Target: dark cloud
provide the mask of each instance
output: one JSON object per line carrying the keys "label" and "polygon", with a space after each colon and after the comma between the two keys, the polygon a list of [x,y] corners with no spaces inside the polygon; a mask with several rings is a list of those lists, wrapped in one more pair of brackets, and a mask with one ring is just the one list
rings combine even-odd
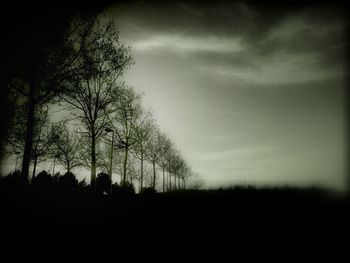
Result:
{"label": "dark cloud", "polygon": [[[137,46],[137,40],[147,40],[151,41],[154,36],[170,37],[163,45],[171,45],[181,44],[181,40],[170,38],[178,35],[184,39],[191,37],[187,42],[197,45],[195,38],[204,43],[208,42],[208,37],[216,37],[218,42],[239,40],[245,48],[240,54],[229,49],[207,50],[187,50],[187,55],[196,58],[202,62],[218,63],[223,65],[256,67],[256,62],[265,58],[282,54],[301,56],[308,54],[315,54],[315,59],[318,67],[333,67],[343,63],[347,44],[346,31],[348,24],[345,18],[345,12],[340,5],[328,4],[326,8],[322,5],[303,5],[296,3],[292,5],[281,5],[273,4],[261,5],[257,2],[247,1],[218,1],[214,2],[202,1],[130,1],[116,6],[109,11],[119,22],[124,39]],[[158,44],[157,51],[162,52],[161,41],[153,39]],[[169,46],[164,46],[166,51]]]}

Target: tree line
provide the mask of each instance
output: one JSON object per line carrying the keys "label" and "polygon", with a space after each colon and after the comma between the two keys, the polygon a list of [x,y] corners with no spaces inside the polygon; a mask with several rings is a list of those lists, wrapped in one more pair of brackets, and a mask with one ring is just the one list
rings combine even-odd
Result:
{"label": "tree line", "polygon": [[[21,160],[21,177],[24,185],[35,179],[38,164],[42,162],[52,162],[54,171],[56,163],[62,165],[68,173],[75,167],[84,167],[90,169],[90,185],[95,188],[97,169],[108,174],[112,185],[113,173],[120,175],[119,185],[124,186],[138,182],[141,193],[146,184],[156,190],[159,174],[161,170],[162,192],[185,188],[187,179],[192,174],[189,165],[170,139],[158,126],[150,111],[146,110],[142,104],[142,96],[122,80],[123,75],[134,63],[130,48],[121,43],[116,25],[113,20],[107,21],[104,17],[85,18],[75,17],[61,42],[43,50],[38,58],[39,62],[33,65],[32,74],[14,78],[9,83],[9,99],[16,105],[14,117],[11,122],[6,143],[6,154],[11,155],[16,154]],[[52,122],[50,117],[53,107],[65,113],[65,119],[57,122]],[[152,170],[151,176],[145,176],[145,163],[151,164]],[[29,169],[32,164],[33,170],[30,176]]]}

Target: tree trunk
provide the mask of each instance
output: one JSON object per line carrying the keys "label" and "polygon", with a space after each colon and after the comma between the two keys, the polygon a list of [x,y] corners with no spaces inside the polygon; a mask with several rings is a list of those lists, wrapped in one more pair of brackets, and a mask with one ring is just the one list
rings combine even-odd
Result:
{"label": "tree trunk", "polygon": [[35,178],[36,171],[37,161],[37,157],[35,157],[33,167],[32,180]]}
{"label": "tree trunk", "polygon": [[94,135],[92,136],[91,153],[91,183],[90,181],[91,186],[95,189],[96,177],[96,141],[95,141],[96,139]]}
{"label": "tree trunk", "polygon": [[143,190],[143,153],[141,153],[141,160],[140,158],[141,164],[141,176],[140,181],[141,179],[140,188],[140,192],[144,191]]}
{"label": "tree trunk", "polygon": [[126,184],[126,173],[127,175],[126,170],[127,165],[128,151],[128,147],[125,148],[125,153],[123,167],[123,173],[122,186],[125,186]]}
{"label": "tree trunk", "polygon": [[169,171],[169,191],[173,190],[172,189],[171,178],[171,174]]}
{"label": "tree trunk", "polygon": [[178,189],[177,188],[177,179],[176,181],[177,177],[175,173],[174,175],[174,190]]}
{"label": "tree trunk", "polygon": [[156,188],[156,174],[155,161],[153,161],[153,189],[155,192]]}
{"label": "tree trunk", "polygon": [[67,172],[69,173],[71,169],[70,161],[68,161],[67,164]]}
{"label": "tree trunk", "polygon": [[164,170],[164,166],[162,167],[163,179],[163,194],[165,191],[165,177]]}
{"label": "tree trunk", "polygon": [[27,118],[26,129],[25,146],[22,164],[21,174],[23,182],[25,185],[28,183],[29,173],[29,169],[31,158],[33,143],[33,139],[34,117],[35,113],[34,92],[34,88],[31,86],[30,90],[31,94],[28,104],[28,109]]}

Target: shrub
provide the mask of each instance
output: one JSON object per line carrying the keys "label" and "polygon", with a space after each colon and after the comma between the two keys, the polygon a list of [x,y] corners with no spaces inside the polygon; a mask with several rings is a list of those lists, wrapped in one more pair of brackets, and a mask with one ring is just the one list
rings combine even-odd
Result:
{"label": "shrub", "polygon": [[110,193],[111,182],[110,177],[107,173],[101,172],[97,175],[96,182],[96,193],[100,195],[102,195],[105,193]]}

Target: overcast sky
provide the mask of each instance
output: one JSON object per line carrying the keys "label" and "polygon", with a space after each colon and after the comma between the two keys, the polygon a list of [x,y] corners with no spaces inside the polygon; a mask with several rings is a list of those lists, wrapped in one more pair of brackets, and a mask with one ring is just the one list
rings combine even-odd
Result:
{"label": "overcast sky", "polygon": [[[198,173],[208,187],[230,186],[238,184],[269,185],[325,186],[337,189],[345,189],[347,172],[346,147],[346,109],[345,105],[346,71],[346,41],[345,30],[348,25],[343,11],[335,6],[260,6],[245,2],[219,1],[213,3],[201,1],[125,1],[106,10],[107,17],[115,19],[119,27],[121,41],[131,46],[135,63],[125,76],[126,82],[144,94],[144,104],[153,109],[154,115],[162,130],[166,132],[191,165],[193,171]],[[89,171],[80,169],[77,178],[89,177]],[[13,160],[4,165],[6,172],[13,169]],[[39,164],[37,170],[46,169],[48,164]]]}
{"label": "overcast sky", "polygon": [[241,2],[219,1],[212,3],[176,1],[168,2],[131,1],[110,8],[107,12],[108,16],[115,18],[119,26],[121,41],[132,46],[135,64],[126,75],[126,81],[144,94],[144,105],[151,107],[160,126],[171,138],[192,166],[193,171],[198,172],[208,187],[225,186],[244,183],[262,185],[269,184],[320,185],[341,189],[345,186],[345,83],[345,48],[346,42],[345,29],[347,25],[341,10],[333,6],[305,7],[262,7]]}

